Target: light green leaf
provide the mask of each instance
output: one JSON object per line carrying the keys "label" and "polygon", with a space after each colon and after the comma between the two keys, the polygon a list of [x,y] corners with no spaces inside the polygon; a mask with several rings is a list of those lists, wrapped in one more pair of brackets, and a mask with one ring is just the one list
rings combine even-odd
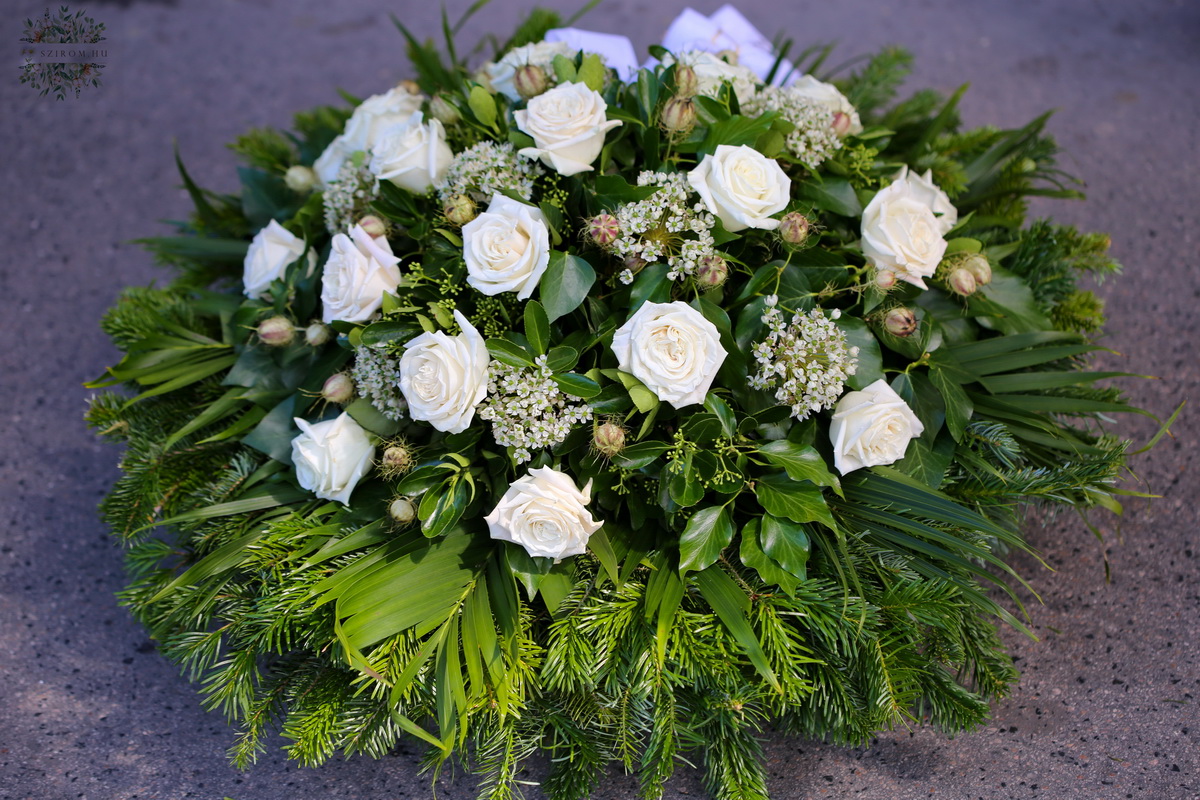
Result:
{"label": "light green leaf", "polygon": [[469,106],[476,117],[484,126],[494,129],[497,117],[497,110],[495,100],[491,94],[481,86],[472,86],[468,100]]}

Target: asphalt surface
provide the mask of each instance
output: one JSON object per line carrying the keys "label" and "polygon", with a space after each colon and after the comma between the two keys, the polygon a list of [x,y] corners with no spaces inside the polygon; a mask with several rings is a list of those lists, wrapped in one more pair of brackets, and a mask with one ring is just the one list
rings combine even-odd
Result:
{"label": "asphalt surface", "polygon": [[[430,797],[434,791],[409,748],[381,761],[339,758],[317,770],[287,764],[275,744],[254,770],[239,774],[224,759],[233,735],[219,715],[201,710],[198,696],[113,598],[122,585],[120,556],[94,509],[116,474],[117,450],[92,438],[81,421],[86,381],[117,358],[96,324],[121,287],[166,277],[129,239],[166,232],[157,220],[184,216],[189,207],[172,168],[173,140],[202,186],[235,190],[234,160],[223,144],[252,125],[286,126],[293,111],[337,100],[336,87],[367,96],[406,76],[401,39],[387,17],[393,11],[415,31],[436,35],[436,3],[221,0],[203,3],[93,2],[85,8],[107,28],[111,58],[101,86],[59,103],[18,84],[16,63],[23,21],[48,3],[1,0],[0,32],[7,63],[0,85],[0,397],[0,800],[224,798],[243,800]],[[1021,562],[1045,600],[1029,607],[1038,642],[1007,634],[1024,678],[983,730],[951,740],[922,728],[882,734],[868,749],[845,749],[769,735],[766,747],[775,798],[1200,798],[1200,625],[1200,544],[1194,464],[1198,412],[1186,410],[1171,439],[1132,463],[1140,479],[1163,499],[1131,502],[1121,524],[1097,518],[1108,539],[1102,546],[1074,515],[1031,524],[1029,535],[1056,571]],[[891,43],[905,44],[918,56],[910,88],[973,86],[961,105],[968,123],[1018,127],[1048,107],[1059,109],[1049,126],[1066,151],[1064,167],[1086,180],[1090,201],[1039,204],[1038,212],[1108,233],[1126,274],[1099,289],[1110,305],[1109,367],[1159,376],[1127,384],[1135,401],[1164,416],[1184,399],[1198,400],[1197,311],[1200,295],[1196,225],[1200,199],[1200,6],[1192,0],[841,1],[796,5],[744,0],[740,8],[769,35],[784,28],[802,42],[838,40],[844,58]],[[642,53],[682,7],[681,1],[612,0],[588,15],[584,27],[629,34]],[[466,30],[465,42],[492,30],[506,36],[524,4],[498,0]],[[444,800],[474,797],[472,778],[445,773],[435,787]],[[613,771],[594,797],[633,798],[637,782]],[[683,767],[667,797],[704,796],[697,774]],[[1122,431],[1143,442],[1154,426],[1140,418],[1122,420]],[[1106,550],[1114,578],[1103,582]],[[447,0],[454,16],[467,0]]]}

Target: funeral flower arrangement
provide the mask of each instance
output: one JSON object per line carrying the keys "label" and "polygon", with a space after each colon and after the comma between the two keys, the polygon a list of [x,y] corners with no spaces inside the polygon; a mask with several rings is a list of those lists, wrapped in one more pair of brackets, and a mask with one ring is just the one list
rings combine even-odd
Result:
{"label": "funeral flower arrangement", "polygon": [[239,766],[255,761],[267,732],[282,730],[292,758],[315,765],[337,752],[385,755],[405,735],[425,742],[430,766],[457,754],[482,776],[483,797],[512,796],[524,758],[542,752],[552,764],[540,791],[557,799],[586,797],[610,760],[639,773],[644,796],[658,797],[678,763],[700,762],[714,797],[766,797],[759,738],[769,728],[851,744],[897,724],[928,723],[953,733],[977,726],[1017,677],[994,626],[1001,621],[1023,631],[1009,556],[1022,549],[1022,508],[1117,509],[1128,444],[1103,429],[1111,412],[1135,411],[1086,364],[1104,321],[1100,300],[1075,284],[1081,274],[1114,272],[1106,237],[1024,217],[1028,195],[1075,197],[1040,118],[1021,129],[960,129],[956,101],[926,90],[896,102],[909,57],[888,49],[845,76],[824,73],[828,48],[775,47],[729,6],[709,18],[688,10],[641,65],[625,38],[581,31],[536,10],[482,68],[458,59],[449,24],[443,51],[403,30],[416,79],[343,108],[323,107],[296,116],[294,133],[254,129],[231,146],[244,159],[239,196],[201,190],[178,164],[196,212],[174,235],[144,242],[179,274],[169,287],[129,289],[102,323],[125,357],[91,386],[132,388],[94,396],[87,419],[103,435],[124,443],[123,472],[102,510],[127,548],[132,581],[122,598],[240,732],[230,754]]}

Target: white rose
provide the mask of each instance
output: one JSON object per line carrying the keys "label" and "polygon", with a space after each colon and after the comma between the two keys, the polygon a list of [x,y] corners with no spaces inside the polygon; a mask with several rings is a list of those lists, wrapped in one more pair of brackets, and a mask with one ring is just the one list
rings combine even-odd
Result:
{"label": "white rose", "polygon": [[897,175],[896,180],[906,182],[914,197],[926,204],[935,215],[937,219],[939,230],[943,235],[957,224],[958,212],[946,193],[931,180],[931,170],[927,170],[923,175],[911,172],[905,164]]}
{"label": "white rose", "polygon": [[935,215],[930,203],[938,199],[921,184],[912,182],[905,168],[896,180],[876,194],[864,210],[862,218],[862,249],[865,256],[878,268],[893,271],[898,278],[921,288],[926,288],[923,278],[934,275],[948,244],[942,234],[946,227],[945,212],[941,220]]}
{"label": "white rose", "polygon": [[727,354],[720,342],[717,328],[698,311],[680,300],[670,303],[646,302],[614,335],[612,348],[618,359],[620,369],[631,374],[643,383],[660,399],[678,408],[702,402]]}
{"label": "white rose", "polygon": [[770,159],[748,146],[719,145],[715,154],[706,155],[700,164],[687,174],[688,181],[700,195],[707,209],[719,218],[727,231],[736,232],[749,227],[770,230],[778,229],[779,221],[770,217],[785,208],[790,199],[790,180],[774,159]]}
{"label": "white rose", "polygon": [[602,151],[606,132],[622,124],[620,120],[606,120],[607,105],[601,95],[581,83],[565,83],[529,100],[526,109],[515,111],[514,115],[518,128],[533,137],[536,147],[520,149],[520,155],[530,158],[540,158],[544,164],[565,176],[591,170],[591,165]]}
{"label": "white rose", "polygon": [[298,481],[302,487],[313,492],[320,498],[348,504],[350,496],[358,482],[369,470],[373,462],[375,449],[365,430],[345,412],[335,419],[313,424],[299,418],[293,420],[303,432],[292,440],[292,458]]}
{"label": "white rose", "polygon": [[590,500],[591,480],[581,492],[569,476],[550,467],[531,469],[529,474],[512,483],[491,513],[485,517],[492,538],[515,543],[525,548],[530,556],[554,558],[556,562],[566,557],[585,553],[589,537],[604,524],[594,520],[586,507]]}
{"label": "white rose", "polygon": [[363,322],[369,319],[381,308],[384,292],[395,292],[401,278],[398,267],[399,259],[393,255],[390,245],[385,237],[372,238],[360,225],[356,225],[348,235],[339,233],[332,238],[330,254],[323,271],[321,297],[323,308],[323,322],[328,323],[338,320],[350,322]]}
{"label": "white rose", "polygon": [[550,246],[549,231],[544,215],[540,209],[498,194],[493,196],[487,210],[463,227],[464,257],[468,273],[467,283],[485,295],[494,295],[508,291],[517,292],[518,300],[528,299],[548,266]]}
{"label": "white rose", "polygon": [[504,95],[511,101],[516,102],[521,99],[514,85],[514,80],[517,70],[526,65],[537,66],[551,73],[554,58],[557,54],[573,60],[578,51],[563,41],[542,41],[514,48],[504,55],[499,62],[486,64],[482,71],[493,90]]}
{"label": "white rose", "polygon": [[[740,104],[749,103],[757,94],[757,77],[753,71],[741,65],[731,64],[714,54],[700,50],[681,52],[678,56],[678,62],[692,68],[697,78],[697,91],[701,96],[716,97],[724,83],[730,83]],[[676,62],[676,58],[669,54],[664,57],[663,64],[669,66]]]}
{"label": "white rose", "polygon": [[400,362],[400,388],[408,404],[409,415],[415,420],[427,421],[437,430],[453,433],[463,432],[472,422],[476,407],[485,397],[490,358],[482,336],[459,311],[454,310],[454,317],[463,332],[452,337],[441,331],[424,333],[405,344],[405,351]]}
{"label": "white rose", "polygon": [[832,84],[820,81],[811,75],[805,74],[789,84],[788,91],[792,94],[827,108],[834,113],[840,112],[846,114],[850,122],[846,133],[852,135],[861,133],[863,128],[857,111],[845,96]]}
{"label": "white rose", "polygon": [[424,97],[397,86],[386,93],[369,97],[354,110],[343,131],[314,162],[313,169],[324,186],[336,179],[343,162],[357,151],[369,151],[378,141],[383,131],[393,125],[405,122],[415,111],[419,111]]}
{"label": "white rose", "polygon": [[403,123],[395,124],[383,130],[373,148],[369,168],[380,180],[388,180],[397,186],[417,194],[424,194],[444,176],[453,158],[453,153],[447,143],[442,123],[437,120],[425,123],[422,112],[416,111]]}
{"label": "white rose", "polygon": [[[294,235],[275,220],[271,220],[268,225],[255,235],[248,249],[244,262],[244,292],[247,297],[256,298],[261,297],[275,280],[283,278],[287,267],[304,253],[305,242]],[[310,270],[315,263],[316,253],[309,251]]]}
{"label": "white rose", "polygon": [[[759,80],[764,80],[775,64],[776,58],[772,43],[745,17],[731,6],[726,5],[708,17],[689,8],[684,10],[669,26],[662,43],[667,50],[677,53],[693,50],[715,53],[730,52],[740,65],[746,68]],[[773,82],[780,85],[793,71],[793,64],[784,58],[776,71]]]}
{"label": "white rose", "polygon": [[830,438],[833,446],[835,466],[842,475],[863,467],[891,464],[903,457],[910,441],[920,435],[925,428],[903,399],[881,378],[862,390],[848,392],[836,404],[830,426]]}

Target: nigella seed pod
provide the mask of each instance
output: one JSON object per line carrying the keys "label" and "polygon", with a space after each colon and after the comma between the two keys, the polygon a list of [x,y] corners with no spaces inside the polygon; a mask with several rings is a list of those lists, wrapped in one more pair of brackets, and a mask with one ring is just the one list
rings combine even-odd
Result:
{"label": "nigella seed pod", "polygon": [[895,286],[897,279],[895,273],[890,270],[882,269],[877,269],[874,275],[873,283],[879,290],[887,291]]}
{"label": "nigella seed pod", "polygon": [[305,330],[304,335],[306,344],[313,347],[318,347],[323,345],[328,342],[331,336],[331,329],[326,325],[320,322],[312,322]]}
{"label": "nigella seed pod", "polygon": [[396,476],[407,472],[414,466],[414,456],[409,447],[401,443],[389,446],[385,449],[380,462],[381,469],[387,476]]}
{"label": "nigella seed pod", "polygon": [[295,337],[296,328],[290,319],[280,316],[276,316],[267,319],[260,323],[257,329],[257,336],[265,345],[282,347],[291,344]]}
{"label": "nigella seed pod", "polygon": [[454,125],[461,121],[461,115],[456,107],[439,94],[433,98],[430,104],[430,111],[433,116],[445,126],[449,127]]}
{"label": "nigella seed pod", "polygon": [[691,66],[677,62],[675,75],[676,93],[676,97],[687,98],[694,97],[698,92],[699,87],[698,78],[695,71]]}
{"label": "nigella seed pod", "polygon": [[526,64],[517,70],[513,79],[513,85],[519,95],[527,100],[542,94],[549,88],[549,80],[545,71],[542,67],[531,64]]}
{"label": "nigella seed pod", "polygon": [[411,499],[407,497],[401,496],[394,499],[389,505],[388,512],[391,518],[396,522],[402,525],[410,524],[416,517],[416,509]]}
{"label": "nigella seed pod", "polygon": [[968,296],[974,293],[978,287],[976,279],[971,272],[964,268],[960,268],[953,269],[948,278],[948,285],[952,292],[961,296]]}
{"label": "nigella seed pod", "polygon": [[846,136],[850,130],[852,122],[851,117],[843,111],[838,111],[834,113],[831,127],[835,135],[841,138]]}
{"label": "nigella seed pod", "polygon": [[307,194],[313,189],[317,177],[315,171],[309,167],[299,165],[295,165],[288,168],[285,174],[284,178],[286,186],[293,191],[302,194]]}
{"label": "nigella seed pod", "polygon": [[624,261],[624,265],[631,273],[635,275],[641,271],[646,266],[648,262],[639,256],[635,255],[630,255]]}
{"label": "nigella seed pod", "polygon": [[373,238],[377,238],[383,236],[387,233],[387,223],[376,215],[367,215],[359,220],[358,224],[367,234]]}
{"label": "nigella seed pod", "polygon": [[688,97],[673,97],[664,107],[660,116],[660,123],[663,129],[671,133],[686,133],[692,130],[696,124],[697,116],[695,105],[692,99]]}
{"label": "nigella seed pod", "polygon": [[992,271],[990,263],[986,257],[981,254],[973,254],[962,264],[963,268],[970,272],[977,286],[983,286],[989,284],[992,279]]}
{"label": "nigella seed pod", "polygon": [[898,337],[908,337],[916,331],[918,323],[914,313],[908,308],[901,306],[889,310],[884,319],[884,327],[890,333]]}
{"label": "nigella seed pod", "polygon": [[609,458],[613,457],[623,451],[625,446],[625,431],[621,426],[612,422],[605,422],[594,429],[593,444],[597,452]]}
{"label": "nigella seed pod", "polygon": [[322,398],[326,401],[345,406],[352,398],[354,393],[354,382],[347,373],[339,372],[329,377],[324,383],[321,393]]}
{"label": "nigella seed pod", "polygon": [[799,212],[789,212],[782,217],[778,231],[781,238],[788,244],[797,245],[803,244],[807,239],[810,231],[811,225],[806,216]]}
{"label": "nigella seed pod", "polygon": [[706,289],[713,289],[723,284],[728,277],[729,272],[727,262],[721,257],[717,255],[710,255],[702,258],[699,263],[695,273],[695,278],[698,284]]}
{"label": "nigella seed pod", "polygon": [[462,226],[473,220],[477,216],[475,202],[465,194],[457,194],[447,200],[443,208],[443,212],[449,222],[455,225]]}
{"label": "nigella seed pod", "polygon": [[619,222],[615,216],[607,213],[602,213],[586,221],[585,228],[586,234],[592,242],[601,247],[608,247],[617,239],[620,233]]}

